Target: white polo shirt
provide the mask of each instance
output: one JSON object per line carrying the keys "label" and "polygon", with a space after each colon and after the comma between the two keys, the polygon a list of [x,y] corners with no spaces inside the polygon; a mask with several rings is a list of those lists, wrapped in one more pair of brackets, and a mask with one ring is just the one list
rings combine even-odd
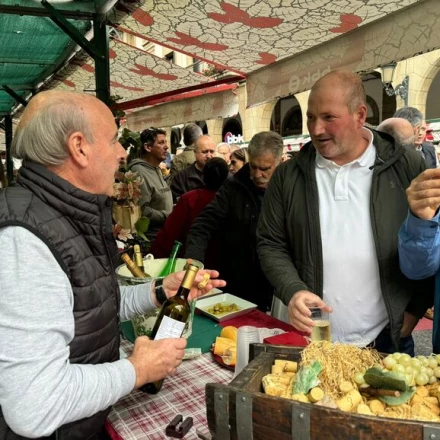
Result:
{"label": "white polo shirt", "polygon": [[369,130],[364,128],[364,136],[369,142],[367,149],[359,158],[350,163],[340,166],[318,154],[316,156],[316,173],[319,195],[319,209],[323,258],[323,300],[334,309],[330,316],[332,330],[332,340],[364,346],[373,341],[388,323],[388,317],[381,291],[379,272],[370,216],[370,195],[373,172],[369,167],[375,164],[376,149],[373,143],[373,133]]}

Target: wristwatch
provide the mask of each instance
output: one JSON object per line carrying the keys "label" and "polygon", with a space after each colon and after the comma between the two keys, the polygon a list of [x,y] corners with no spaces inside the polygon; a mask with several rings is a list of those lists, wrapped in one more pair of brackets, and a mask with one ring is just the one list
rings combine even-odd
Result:
{"label": "wristwatch", "polygon": [[163,282],[164,278],[156,278],[155,281],[155,295],[157,300],[160,304],[161,306],[167,299],[167,297],[165,291],[163,287]]}

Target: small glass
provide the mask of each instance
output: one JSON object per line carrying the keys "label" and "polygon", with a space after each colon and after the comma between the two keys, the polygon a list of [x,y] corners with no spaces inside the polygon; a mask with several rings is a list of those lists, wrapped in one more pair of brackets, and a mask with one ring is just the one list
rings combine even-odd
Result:
{"label": "small glass", "polygon": [[314,322],[314,326],[311,333],[311,341],[327,341],[331,342],[331,325],[329,319],[329,313],[325,311],[318,307],[308,307],[311,312],[311,318]]}

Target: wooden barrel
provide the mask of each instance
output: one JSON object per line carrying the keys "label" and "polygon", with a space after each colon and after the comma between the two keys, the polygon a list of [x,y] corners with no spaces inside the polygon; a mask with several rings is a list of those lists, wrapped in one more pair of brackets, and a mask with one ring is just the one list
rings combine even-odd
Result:
{"label": "wooden barrel", "polygon": [[206,384],[206,400],[208,425],[213,439],[220,440],[332,440],[440,440],[440,423],[410,421],[380,417],[365,416],[277,397],[264,394],[261,383],[264,375],[269,374],[275,358],[299,361],[302,348],[261,344],[252,344],[250,352],[251,363],[228,385]]}

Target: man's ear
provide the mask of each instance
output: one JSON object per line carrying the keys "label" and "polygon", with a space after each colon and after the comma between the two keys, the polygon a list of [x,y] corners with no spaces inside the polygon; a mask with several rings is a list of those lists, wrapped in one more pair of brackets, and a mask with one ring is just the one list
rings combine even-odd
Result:
{"label": "man's ear", "polygon": [[358,121],[362,127],[365,124],[367,116],[367,106],[365,105],[360,105],[357,110]]}
{"label": "man's ear", "polygon": [[73,132],[69,137],[67,141],[67,146],[71,160],[79,166],[79,167],[84,168],[88,166],[90,158],[90,144],[86,140],[84,134],[81,132]]}

